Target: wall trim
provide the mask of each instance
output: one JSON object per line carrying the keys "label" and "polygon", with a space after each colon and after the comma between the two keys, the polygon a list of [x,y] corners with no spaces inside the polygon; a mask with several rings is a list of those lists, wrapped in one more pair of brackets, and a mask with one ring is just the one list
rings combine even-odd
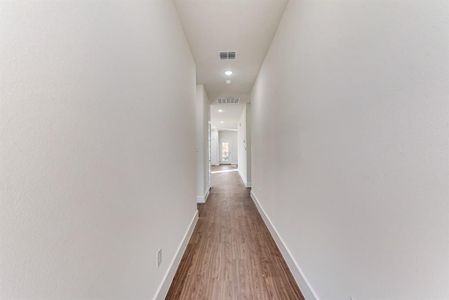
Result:
{"label": "wall trim", "polygon": [[208,188],[204,196],[197,196],[197,203],[206,203],[207,200],[210,192],[210,186],[209,189]]}
{"label": "wall trim", "polygon": [[283,257],[292,273],[294,278],[306,300],[319,300],[318,296],[310,284],[299,265],[293,256],[291,252],[282,238],[276,228],[263,208],[257,198],[254,192],[251,190],[250,194],[252,199],[264,222],[268,228]]}
{"label": "wall trim", "polygon": [[243,183],[246,188],[247,188],[251,187],[250,183],[245,179],[245,176],[243,176],[239,168],[238,171],[238,172]]}
{"label": "wall trim", "polygon": [[161,300],[165,299],[178,267],[181,260],[198,220],[198,210],[196,210],[194,215],[180,243],[171,262],[170,263],[167,271],[164,276],[162,281],[157,290],[152,300]]}

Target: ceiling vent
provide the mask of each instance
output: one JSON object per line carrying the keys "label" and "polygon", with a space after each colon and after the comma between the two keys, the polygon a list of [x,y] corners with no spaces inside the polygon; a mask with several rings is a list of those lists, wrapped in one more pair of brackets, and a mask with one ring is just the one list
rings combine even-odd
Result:
{"label": "ceiling vent", "polygon": [[235,59],[236,57],[236,52],[220,52],[219,55],[221,60],[231,59]]}
{"label": "ceiling vent", "polygon": [[217,101],[218,104],[239,104],[240,100],[240,98],[238,97],[221,97],[223,98],[218,98]]}

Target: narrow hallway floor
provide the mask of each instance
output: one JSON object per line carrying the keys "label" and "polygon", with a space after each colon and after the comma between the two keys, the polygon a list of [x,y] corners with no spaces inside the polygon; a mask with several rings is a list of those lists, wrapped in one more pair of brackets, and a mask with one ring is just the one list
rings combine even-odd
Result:
{"label": "narrow hallway floor", "polygon": [[[244,187],[240,178],[238,172],[213,172],[212,177],[212,189],[206,204],[199,205],[199,219],[168,293],[166,299],[205,299],[209,300],[228,299],[303,299],[301,293],[276,245],[250,197],[249,190]],[[215,167],[213,171],[230,170],[232,166]]]}

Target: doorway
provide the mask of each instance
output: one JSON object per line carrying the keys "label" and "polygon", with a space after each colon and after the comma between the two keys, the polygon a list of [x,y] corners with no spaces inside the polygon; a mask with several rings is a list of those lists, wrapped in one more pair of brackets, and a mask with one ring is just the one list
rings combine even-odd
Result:
{"label": "doorway", "polygon": [[229,147],[229,143],[227,142],[222,142],[221,147],[221,163],[229,163],[230,156]]}
{"label": "doorway", "polygon": [[238,159],[237,136],[237,131],[229,130],[219,130],[219,146],[220,150],[219,154],[220,158],[220,164],[238,164]]}

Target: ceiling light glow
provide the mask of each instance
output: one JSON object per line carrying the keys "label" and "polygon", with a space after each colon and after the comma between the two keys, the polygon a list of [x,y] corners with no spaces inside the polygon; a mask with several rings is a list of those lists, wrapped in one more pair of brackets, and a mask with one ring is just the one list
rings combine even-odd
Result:
{"label": "ceiling light glow", "polygon": [[218,113],[219,111],[220,113],[224,111],[222,109],[218,109]]}
{"label": "ceiling light glow", "polygon": [[220,121],[221,124],[224,124],[224,121]]}
{"label": "ceiling light glow", "polygon": [[231,80],[226,80],[226,84],[231,84]]}
{"label": "ceiling light glow", "polygon": [[227,76],[230,76],[234,73],[232,71],[228,70],[226,71],[225,72],[226,77]]}

